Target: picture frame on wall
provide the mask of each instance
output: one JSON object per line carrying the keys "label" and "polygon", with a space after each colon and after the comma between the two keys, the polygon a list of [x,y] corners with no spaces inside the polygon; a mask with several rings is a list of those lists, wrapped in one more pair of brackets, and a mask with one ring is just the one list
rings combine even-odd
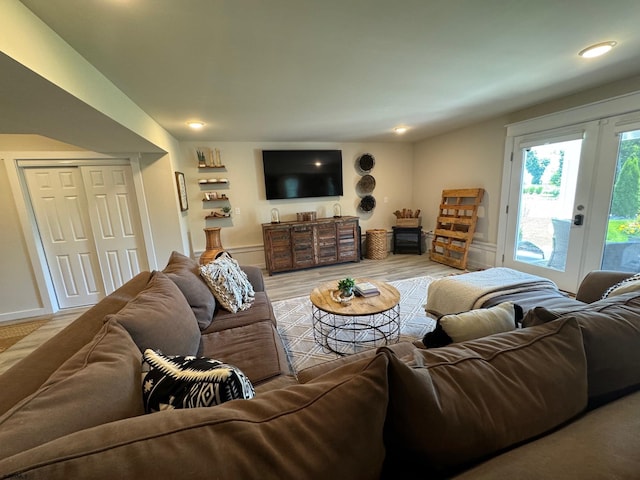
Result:
{"label": "picture frame on wall", "polygon": [[180,172],[175,172],[176,182],[180,207],[180,211],[188,211],[188,200],[186,187],[186,183],[184,173]]}

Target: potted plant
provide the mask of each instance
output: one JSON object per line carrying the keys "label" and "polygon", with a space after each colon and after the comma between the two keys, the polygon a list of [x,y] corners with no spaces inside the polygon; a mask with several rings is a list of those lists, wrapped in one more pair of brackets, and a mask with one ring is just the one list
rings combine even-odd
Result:
{"label": "potted plant", "polygon": [[355,281],[352,277],[348,277],[338,281],[338,289],[343,297],[349,297],[353,295],[353,289],[355,285]]}
{"label": "potted plant", "polygon": [[231,207],[229,206],[225,206],[221,208],[225,216],[230,216],[231,212]]}

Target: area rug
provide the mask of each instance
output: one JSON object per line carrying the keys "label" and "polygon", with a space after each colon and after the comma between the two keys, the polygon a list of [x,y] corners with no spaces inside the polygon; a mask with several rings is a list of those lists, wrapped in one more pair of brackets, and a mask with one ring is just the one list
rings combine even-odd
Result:
{"label": "area rug", "polygon": [[[314,341],[312,322],[312,307],[308,296],[272,302],[278,326],[278,330],[283,340],[287,354],[294,372],[298,372],[305,368],[337,358],[339,355],[325,350]],[[427,288],[434,278],[426,276],[403,280],[388,282],[399,290],[401,296],[400,307],[400,341],[411,341],[420,340],[424,335],[435,327],[435,320],[426,315],[424,308],[426,302]]]}
{"label": "area rug", "polygon": [[48,322],[48,320],[38,320],[36,321],[31,321],[4,326],[0,326],[0,353],[3,352],[28,335],[32,333],[39,328]]}

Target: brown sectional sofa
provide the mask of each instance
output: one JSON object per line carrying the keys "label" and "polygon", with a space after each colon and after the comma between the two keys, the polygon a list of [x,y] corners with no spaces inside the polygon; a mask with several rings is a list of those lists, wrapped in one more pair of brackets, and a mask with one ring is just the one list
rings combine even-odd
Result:
{"label": "brown sectional sofa", "polygon": [[[292,375],[258,268],[244,267],[257,293],[254,307],[234,314],[215,308],[197,272],[197,263],[175,252],[164,272],[143,272],[97,305],[0,377],[0,478],[171,478],[272,479],[330,478],[341,479],[408,478],[512,479],[567,478],[637,478],[640,471],[640,391],[640,294],[630,293],[592,302],[532,309],[527,317],[531,327],[430,350],[406,342],[346,357]],[[149,342],[158,342],[168,354],[187,354],[186,348],[240,367],[256,387],[255,399],[230,401],[214,407],[143,413],[141,398],[141,350]],[[590,300],[598,299],[614,277],[598,272],[585,281]]]}

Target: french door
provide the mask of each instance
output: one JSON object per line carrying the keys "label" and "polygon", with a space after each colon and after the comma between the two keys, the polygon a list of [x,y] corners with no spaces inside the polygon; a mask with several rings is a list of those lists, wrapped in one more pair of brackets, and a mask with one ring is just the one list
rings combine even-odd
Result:
{"label": "french door", "polygon": [[587,239],[586,230],[590,222],[591,198],[591,186],[594,172],[598,134],[598,122],[591,122],[566,128],[513,137],[511,146],[512,156],[509,175],[508,198],[506,208],[506,229],[502,265],[551,279],[562,289],[575,292],[582,268],[583,254]]}
{"label": "french door", "polygon": [[600,260],[597,264],[589,263],[591,268],[631,272],[640,272],[640,113],[625,116],[613,117],[602,123],[601,154],[597,174],[598,183],[609,186],[609,189],[599,188],[594,191],[594,213],[599,217],[607,220],[594,225],[594,246],[600,247],[601,255],[594,255],[595,259]]}

